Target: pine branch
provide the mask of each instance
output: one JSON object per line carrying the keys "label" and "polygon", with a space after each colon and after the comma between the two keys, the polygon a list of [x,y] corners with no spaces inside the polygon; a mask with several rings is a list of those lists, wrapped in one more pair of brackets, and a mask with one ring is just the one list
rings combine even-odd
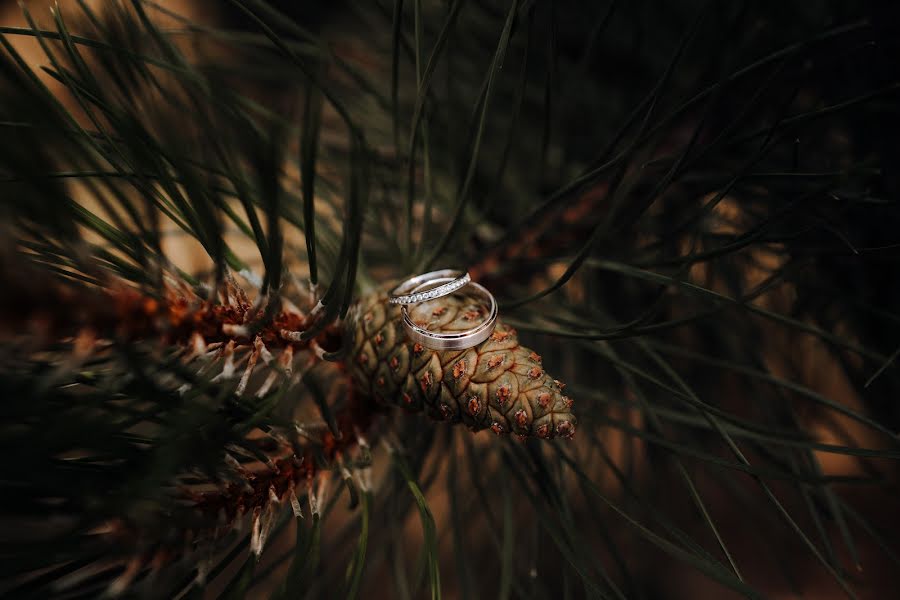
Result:
{"label": "pine branch", "polygon": [[[896,177],[896,18],[853,2],[707,3],[378,2],[296,9],[289,2],[244,0],[218,4],[200,20],[165,4],[134,0],[29,11],[0,29],[0,185],[2,220],[0,327],[2,514],[18,527],[3,536],[2,592],[15,597],[334,595],[554,597],[667,597],[689,587],[700,595],[866,594],[892,588],[892,502],[897,466],[897,394]],[[462,264],[501,299],[502,317],[492,339],[463,353],[440,353],[410,344],[383,292],[409,268]],[[484,318],[483,308],[458,295],[412,308],[413,318],[436,328],[458,329]],[[578,436],[572,402],[548,370],[565,378],[578,402]]]}

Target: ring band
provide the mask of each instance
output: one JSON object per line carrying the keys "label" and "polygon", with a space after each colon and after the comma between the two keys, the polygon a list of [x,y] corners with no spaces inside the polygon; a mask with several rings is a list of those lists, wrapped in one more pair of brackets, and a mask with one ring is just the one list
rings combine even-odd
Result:
{"label": "ring band", "polygon": [[[408,306],[404,304],[401,308],[403,323],[411,340],[434,350],[462,350],[476,346],[488,338],[492,333],[495,327],[498,314],[498,309],[495,297],[485,288],[474,281],[467,284],[476,290],[489,301],[490,309],[488,317],[483,323],[469,330],[450,333],[439,333],[428,330],[413,323],[408,310]],[[436,278],[437,281],[452,280],[448,277]]]}
{"label": "ring band", "polygon": [[[412,277],[406,280],[393,289],[389,294],[388,303],[401,305],[414,304],[446,296],[467,285],[471,280],[467,270],[443,269]],[[417,291],[426,285],[446,281],[443,285],[421,292]]]}

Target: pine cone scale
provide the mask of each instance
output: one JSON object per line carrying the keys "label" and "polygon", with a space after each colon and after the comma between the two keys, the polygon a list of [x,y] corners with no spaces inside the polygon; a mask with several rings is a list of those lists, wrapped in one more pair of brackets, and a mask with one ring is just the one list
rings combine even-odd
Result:
{"label": "pine cone scale", "polygon": [[[500,322],[488,340],[474,348],[458,351],[438,352],[407,340],[399,307],[387,304],[387,295],[381,291],[361,299],[355,310],[355,340],[349,368],[358,388],[380,403],[398,406],[413,412],[425,412],[436,420],[465,424],[475,432],[489,428],[499,434],[506,433],[543,438],[570,437],[574,433],[576,420],[571,411],[572,401],[562,394],[563,386],[545,373],[538,354],[520,345],[515,330]],[[459,331],[471,328],[486,319],[484,309],[459,296],[451,296],[408,307],[412,321],[433,331]]]}

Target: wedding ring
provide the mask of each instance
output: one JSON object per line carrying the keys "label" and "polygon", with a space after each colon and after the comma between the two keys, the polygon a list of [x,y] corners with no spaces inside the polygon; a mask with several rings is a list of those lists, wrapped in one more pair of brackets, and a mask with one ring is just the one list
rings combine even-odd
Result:
{"label": "wedding ring", "polygon": [[[498,308],[494,296],[485,288],[479,284],[471,281],[467,285],[475,290],[489,302],[489,313],[485,321],[473,328],[463,331],[447,333],[434,332],[415,324],[409,314],[408,306],[404,304],[401,308],[404,326],[411,340],[434,350],[462,350],[476,346],[488,338],[495,328],[498,314]],[[418,289],[432,283],[443,283],[447,281],[456,281],[451,277],[440,277],[421,284],[411,290],[411,295],[415,296]]]}
{"label": "wedding ring", "polygon": [[[401,305],[414,304],[446,296],[467,285],[470,281],[470,277],[467,271],[451,269],[443,269],[412,277],[406,280],[393,289],[389,294],[388,303]],[[443,284],[423,291],[418,290],[435,283]]]}

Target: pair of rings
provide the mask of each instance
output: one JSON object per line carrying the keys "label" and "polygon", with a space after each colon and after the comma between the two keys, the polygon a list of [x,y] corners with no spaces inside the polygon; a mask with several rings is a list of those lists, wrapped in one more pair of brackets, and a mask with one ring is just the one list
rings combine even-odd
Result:
{"label": "pair of rings", "polygon": [[[388,302],[397,305],[401,305],[404,326],[411,340],[435,350],[460,350],[474,347],[488,338],[495,328],[498,312],[497,304],[493,295],[485,288],[472,280],[465,270],[443,269],[408,278],[390,292]],[[414,323],[410,317],[408,306],[450,295],[468,286],[472,288],[477,294],[485,299],[489,307],[489,314],[483,322],[470,329],[458,332],[446,333],[431,331]]]}

